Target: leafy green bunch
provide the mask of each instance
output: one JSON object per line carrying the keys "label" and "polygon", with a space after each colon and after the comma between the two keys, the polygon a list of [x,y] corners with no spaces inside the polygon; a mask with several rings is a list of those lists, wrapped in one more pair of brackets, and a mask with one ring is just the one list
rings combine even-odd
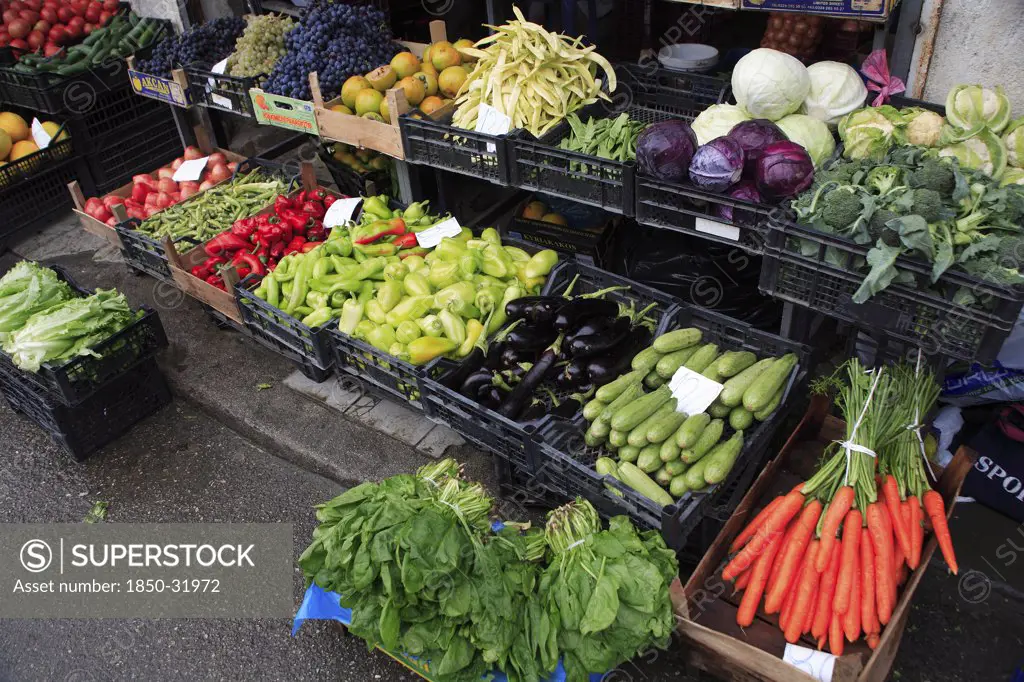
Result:
{"label": "leafy green bunch", "polygon": [[[865,258],[854,258],[852,263],[846,254],[830,247],[825,253],[826,261],[835,266],[867,273],[853,299],[861,304],[894,282],[918,287],[914,273],[897,269],[897,259],[903,255],[924,260],[932,265],[929,284],[935,284],[946,270],[953,266],[996,285],[1024,284],[1020,262],[1024,255],[1024,187],[1013,185],[1001,187],[983,173],[961,169],[955,159],[939,158],[934,152],[916,147],[901,147],[891,150],[880,163],[869,160],[840,160],[818,174],[815,185],[791,203],[799,221],[820,231],[849,238],[858,244],[874,244]],[[819,245],[808,240],[799,243],[803,255],[816,255]]]}
{"label": "leafy green bunch", "polygon": [[0,278],[0,342],[5,341],[11,333],[23,327],[33,314],[45,311],[70,299],[74,295],[67,283],[60,280],[54,271],[31,261],[20,261]]}

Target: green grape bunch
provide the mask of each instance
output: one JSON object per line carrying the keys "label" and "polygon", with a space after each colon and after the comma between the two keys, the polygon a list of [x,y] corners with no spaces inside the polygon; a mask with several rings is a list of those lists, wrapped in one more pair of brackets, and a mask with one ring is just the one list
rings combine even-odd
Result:
{"label": "green grape bunch", "polygon": [[285,35],[295,27],[296,23],[289,16],[265,15],[250,15],[246,17],[247,25],[243,33],[237,40],[234,53],[230,56],[227,66],[227,73],[232,76],[251,77],[269,74],[280,57],[286,53]]}

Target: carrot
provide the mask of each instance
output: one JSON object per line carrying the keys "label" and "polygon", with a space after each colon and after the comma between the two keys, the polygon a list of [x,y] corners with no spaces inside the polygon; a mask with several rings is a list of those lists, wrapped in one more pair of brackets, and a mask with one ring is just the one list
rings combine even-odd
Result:
{"label": "carrot", "polygon": [[946,516],[944,502],[939,494],[933,490],[927,490],[923,496],[923,505],[930,521],[944,559],[954,575],[958,573],[958,567]]}
{"label": "carrot", "polygon": [[910,512],[911,552],[908,558],[908,565],[911,570],[916,570],[920,563],[921,555],[923,547],[923,536],[924,532],[923,521],[923,513],[920,502],[916,496],[910,496],[907,501]]}
{"label": "carrot", "polygon": [[880,636],[876,633],[872,633],[867,636],[866,640],[868,645],[872,650],[876,649],[880,641]]}
{"label": "carrot", "polygon": [[736,594],[746,589],[752,574],[753,566],[742,573],[736,580],[734,585],[733,594]]}
{"label": "carrot", "polygon": [[787,529],[786,533],[781,542],[779,550],[776,556],[777,560],[773,564],[768,583],[766,587],[766,593],[771,591],[773,585],[777,582],[779,573],[781,569],[781,558],[784,554],[794,535],[798,527],[798,523],[791,523]]}
{"label": "carrot", "polygon": [[754,536],[757,530],[761,528],[772,513],[784,500],[784,496],[779,496],[770,502],[733,541],[729,548],[729,553],[735,553]]}
{"label": "carrot", "polygon": [[814,561],[819,544],[819,540],[811,540],[807,547],[798,581],[795,585],[796,594],[789,620],[784,631],[785,639],[792,644],[798,641],[803,631],[803,625],[809,610],[813,608],[813,601],[816,584],[819,575],[814,568]]}
{"label": "carrot", "polygon": [[892,611],[892,605],[890,601],[892,590],[890,583],[893,579],[894,573],[891,564],[893,558],[892,547],[893,540],[887,522],[887,512],[877,503],[868,504],[866,512],[869,533],[873,547],[875,563],[875,596],[878,620],[883,625],[887,623]]}
{"label": "carrot", "polygon": [[822,507],[821,503],[813,499],[802,511],[797,521],[797,528],[786,550],[786,554],[779,559],[783,562],[777,581],[773,586],[766,599],[765,606],[766,613],[770,614],[778,612],[782,605],[786,592],[796,585],[797,569],[802,556],[811,541]]}
{"label": "carrot", "polygon": [[902,586],[906,581],[909,576],[909,570],[905,563],[900,568],[896,578],[896,582],[897,586]]}
{"label": "carrot", "polygon": [[[790,620],[796,595],[796,590],[788,590],[779,618],[779,627],[784,632],[786,627]],[[800,576],[798,573],[798,579]]]}
{"label": "carrot", "polygon": [[844,648],[843,632],[840,614],[833,613],[828,631],[829,637],[829,648],[831,653],[836,656],[841,656]]}
{"label": "carrot", "polygon": [[880,632],[880,626],[877,619],[875,588],[875,567],[874,552],[869,530],[865,527],[861,532],[860,548],[861,552],[861,591],[860,595],[861,613],[861,627],[866,634]]}
{"label": "carrot", "polygon": [[909,529],[903,520],[901,512],[901,501],[898,486],[895,477],[890,474],[886,476],[882,488],[882,492],[886,508],[889,513],[896,540],[905,556],[910,555],[910,540]]}
{"label": "carrot", "polygon": [[755,563],[752,570],[748,572],[750,576],[747,588],[743,595],[737,614],[737,623],[742,627],[749,627],[753,621],[762,597],[769,573],[782,542],[782,536],[780,532],[770,541],[768,546]]}
{"label": "carrot", "polygon": [[[832,553],[827,570],[822,574],[811,632],[815,637],[819,637],[828,632],[829,624],[833,611],[833,602],[838,579],[842,549],[842,545],[832,547]],[[819,553],[825,550],[823,541],[819,546]]]}
{"label": "carrot", "polygon": [[854,489],[850,486],[842,486],[836,492],[829,505],[822,522],[820,535],[822,549],[818,554],[818,559],[816,563],[816,570],[820,573],[825,571],[831,558],[831,551],[836,539],[836,535],[854,501]]}
{"label": "carrot", "polygon": [[851,587],[849,601],[851,606],[843,616],[843,628],[847,638],[851,643],[856,641],[860,637],[861,631],[861,610],[860,606],[861,578],[859,563],[858,564]]}
{"label": "carrot", "polygon": [[818,651],[822,651],[827,639],[825,636],[823,636],[818,638],[817,643],[817,649]]}
{"label": "carrot", "polygon": [[752,540],[742,548],[723,570],[723,580],[732,580],[752,565],[756,559],[764,550],[773,535],[783,529],[800,510],[803,505],[804,497],[798,490],[793,490],[783,498],[783,502],[776,508],[754,536]]}
{"label": "carrot", "polygon": [[859,544],[862,521],[861,514],[857,509],[853,509],[848,512],[844,521],[842,543],[842,556],[840,562],[839,576],[832,607],[835,612],[841,614],[846,614],[851,603],[856,604],[856,600],[851,602],[852,589],[851,589],[859,562]]}
{"label": "carrot", "polygon": [[801,628],[801,634],[810,634],[813,624],[815,613],[815,609],[818,598],[819,589],[823,574],[818,573],[812,565],[807,568],[813,575],[809,578],[812,583],[809,597],[808,606]]}

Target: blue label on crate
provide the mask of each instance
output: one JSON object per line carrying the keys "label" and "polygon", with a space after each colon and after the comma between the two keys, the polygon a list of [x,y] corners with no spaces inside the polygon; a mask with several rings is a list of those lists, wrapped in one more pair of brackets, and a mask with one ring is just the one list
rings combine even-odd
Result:
{"label": "blue label on crate", "polygon": [[191,106],[190,93],[173,80],[142,73],[134,70],[129,70],[129,77],[135,94],[159,100],[176,106],[185,107]]}

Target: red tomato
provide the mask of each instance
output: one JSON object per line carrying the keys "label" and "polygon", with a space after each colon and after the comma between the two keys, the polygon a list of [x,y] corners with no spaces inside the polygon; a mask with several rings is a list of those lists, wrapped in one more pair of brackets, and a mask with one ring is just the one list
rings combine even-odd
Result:
{"label": "red tomato", "polygon": [[167,178],[169,179],[173,177],[175,171],[169,167],[165,167],[157,170],[157,175],[159,179]]}
{"label": "red tomato", "polygon": [[88,5],[84,2],[72,2],[71,7],[73,12],[76,17],[84,17]]}
{"label": "red tomato", "polygon": [[42,47],[45,41],[45,38],[42,32],[38,31],[33,31],[29,33],[26,41],[32,50],[37,50]]}
{"label": "red tomato", "polygon": [[8,31],[11,37],[15,39],[21,39],[26,37],[29,33],[31,29],[29,23],[21,19],[19,19],[12,22],[8,25]]}
{"label": "red tomato", "polygon": [[208,167],[211,167],[220,165],[224,165],[228,162],[224,154],[220,152],[215,152],[209,155],[208,163]]}
{"label": "red tomato", "polygon": [[39,20],[39,13],[35,11],[28,9],[24,9],[19,12],[20,17],[30,24],[34,24],[35,22]]}
{"label": "red tomato", "polygon": [[177,170],[185,160],[181,157],[180,157],[176,159],[170,164],[170,166],[173,170]]}
{"label": "red tomato", "polygon": [[45,34],[48,32],[52,25],[51,23],[43,19],[41,19],[35,23],[33,27],[34,30],[37,30]]}
{"label": "red tomato", "polygon": [[72,26],[76,26],[80,27],[84,26],[85,22],[84,18],[78,16],[74,16],[68,23],[69,27]]}
{"label": "red tomato", "polygon": [[216,184],[209,180],[206,180],[199,185],[199,192],[205,191],[210,188]]}
{"label": "red tomato", "polygon": [[43,0],[22,0],[24,6],[33,10],[38,11],[42,8],[43,4]]}
{"label": "red tomato", "polygon": [[186,160],[193,160],[201,158],[205,155],[203,153],[199,148],[195,146],[189,146],[184,150],[183,157]]}
{"label": "red tomato", "polygon": [[61,6],[57,11],[59,21],[65,24],[71,20],[75,15],[73,11],[70,7],[66,6]]}
{"label": "red tomato", "polygon": [[99,15],[98,25],[105,26],[110,20],[113,16],[114,13],[104,10]]}
{"label": "red tomato", "polygon": [[170,177],[162,177],[158,182],[158,191],[170,194],[178,191],[178,184]]}
{"label": "red tomato", "polygon": [[83,27],[83,32],[87,35],[91,34],[97,28],[94,24],[86,23]]}
{"label": "red tomato", "polygon": [[57,12],[55,9],[48,7],[44,7],[40,12],[41,19],[47,21],[51,26],[55,24],[58,19]]}
{"label": "red tomato", "polygon": [[12,39],[9,44],[13,48],[23,50],[28,50],[28,44],[24,40],[20,39]]}
{"label": "red tomato", "polygon": [[48,33],[48,38],[50,42],[58,46],[63,45],[69,41],[69,33],[61,26],[53,26]]}
{"label": "red tomato", "polygon": [[9,24],[14,21],[20,19],[20,15],[18,11],[13,9],[7,9],[2,12],[3,24]]}
{"label": "red tomato", "polygon": [[117,11],[119,5],[118,0],[104,0],[102,3],[102,7],[104,10],[112,13]]}
{"label": "red tomato", "polygon": [[9,4],[9,8],[14,10],[19,11],[25,7],[19,0],[14,0]]}
{"label": "red tomato", "polygon": [[209,175],[209,180],[215,183],[221,182],[230,178],[232,173],[225,164],[219,164],[221,165],[212,166]]}
{"label": "red tomato", "polygon": [[11,41],[10,36],[6,33],[2,33],[0,36],[0,47],[5,47],[9,45]]}
{"label": "red tomato", "polygon": [[58,46],[51,42],[47,42],[44,46],[44,56],[49,57],[55,55],[61,51],[61,47]]}
{"label": "red tomato", "polygon": [[95,4],[91,4],[86,9],[84,17],[87,23],[96,24],[99,20],[101,11],[101,6]]}
{"label": "red tomato", "polygon": [[81,26],[74,24],[69,24],[66,30],[66,34],[70,40],[74,40],[79,38],[83,35],[83,31]]}

